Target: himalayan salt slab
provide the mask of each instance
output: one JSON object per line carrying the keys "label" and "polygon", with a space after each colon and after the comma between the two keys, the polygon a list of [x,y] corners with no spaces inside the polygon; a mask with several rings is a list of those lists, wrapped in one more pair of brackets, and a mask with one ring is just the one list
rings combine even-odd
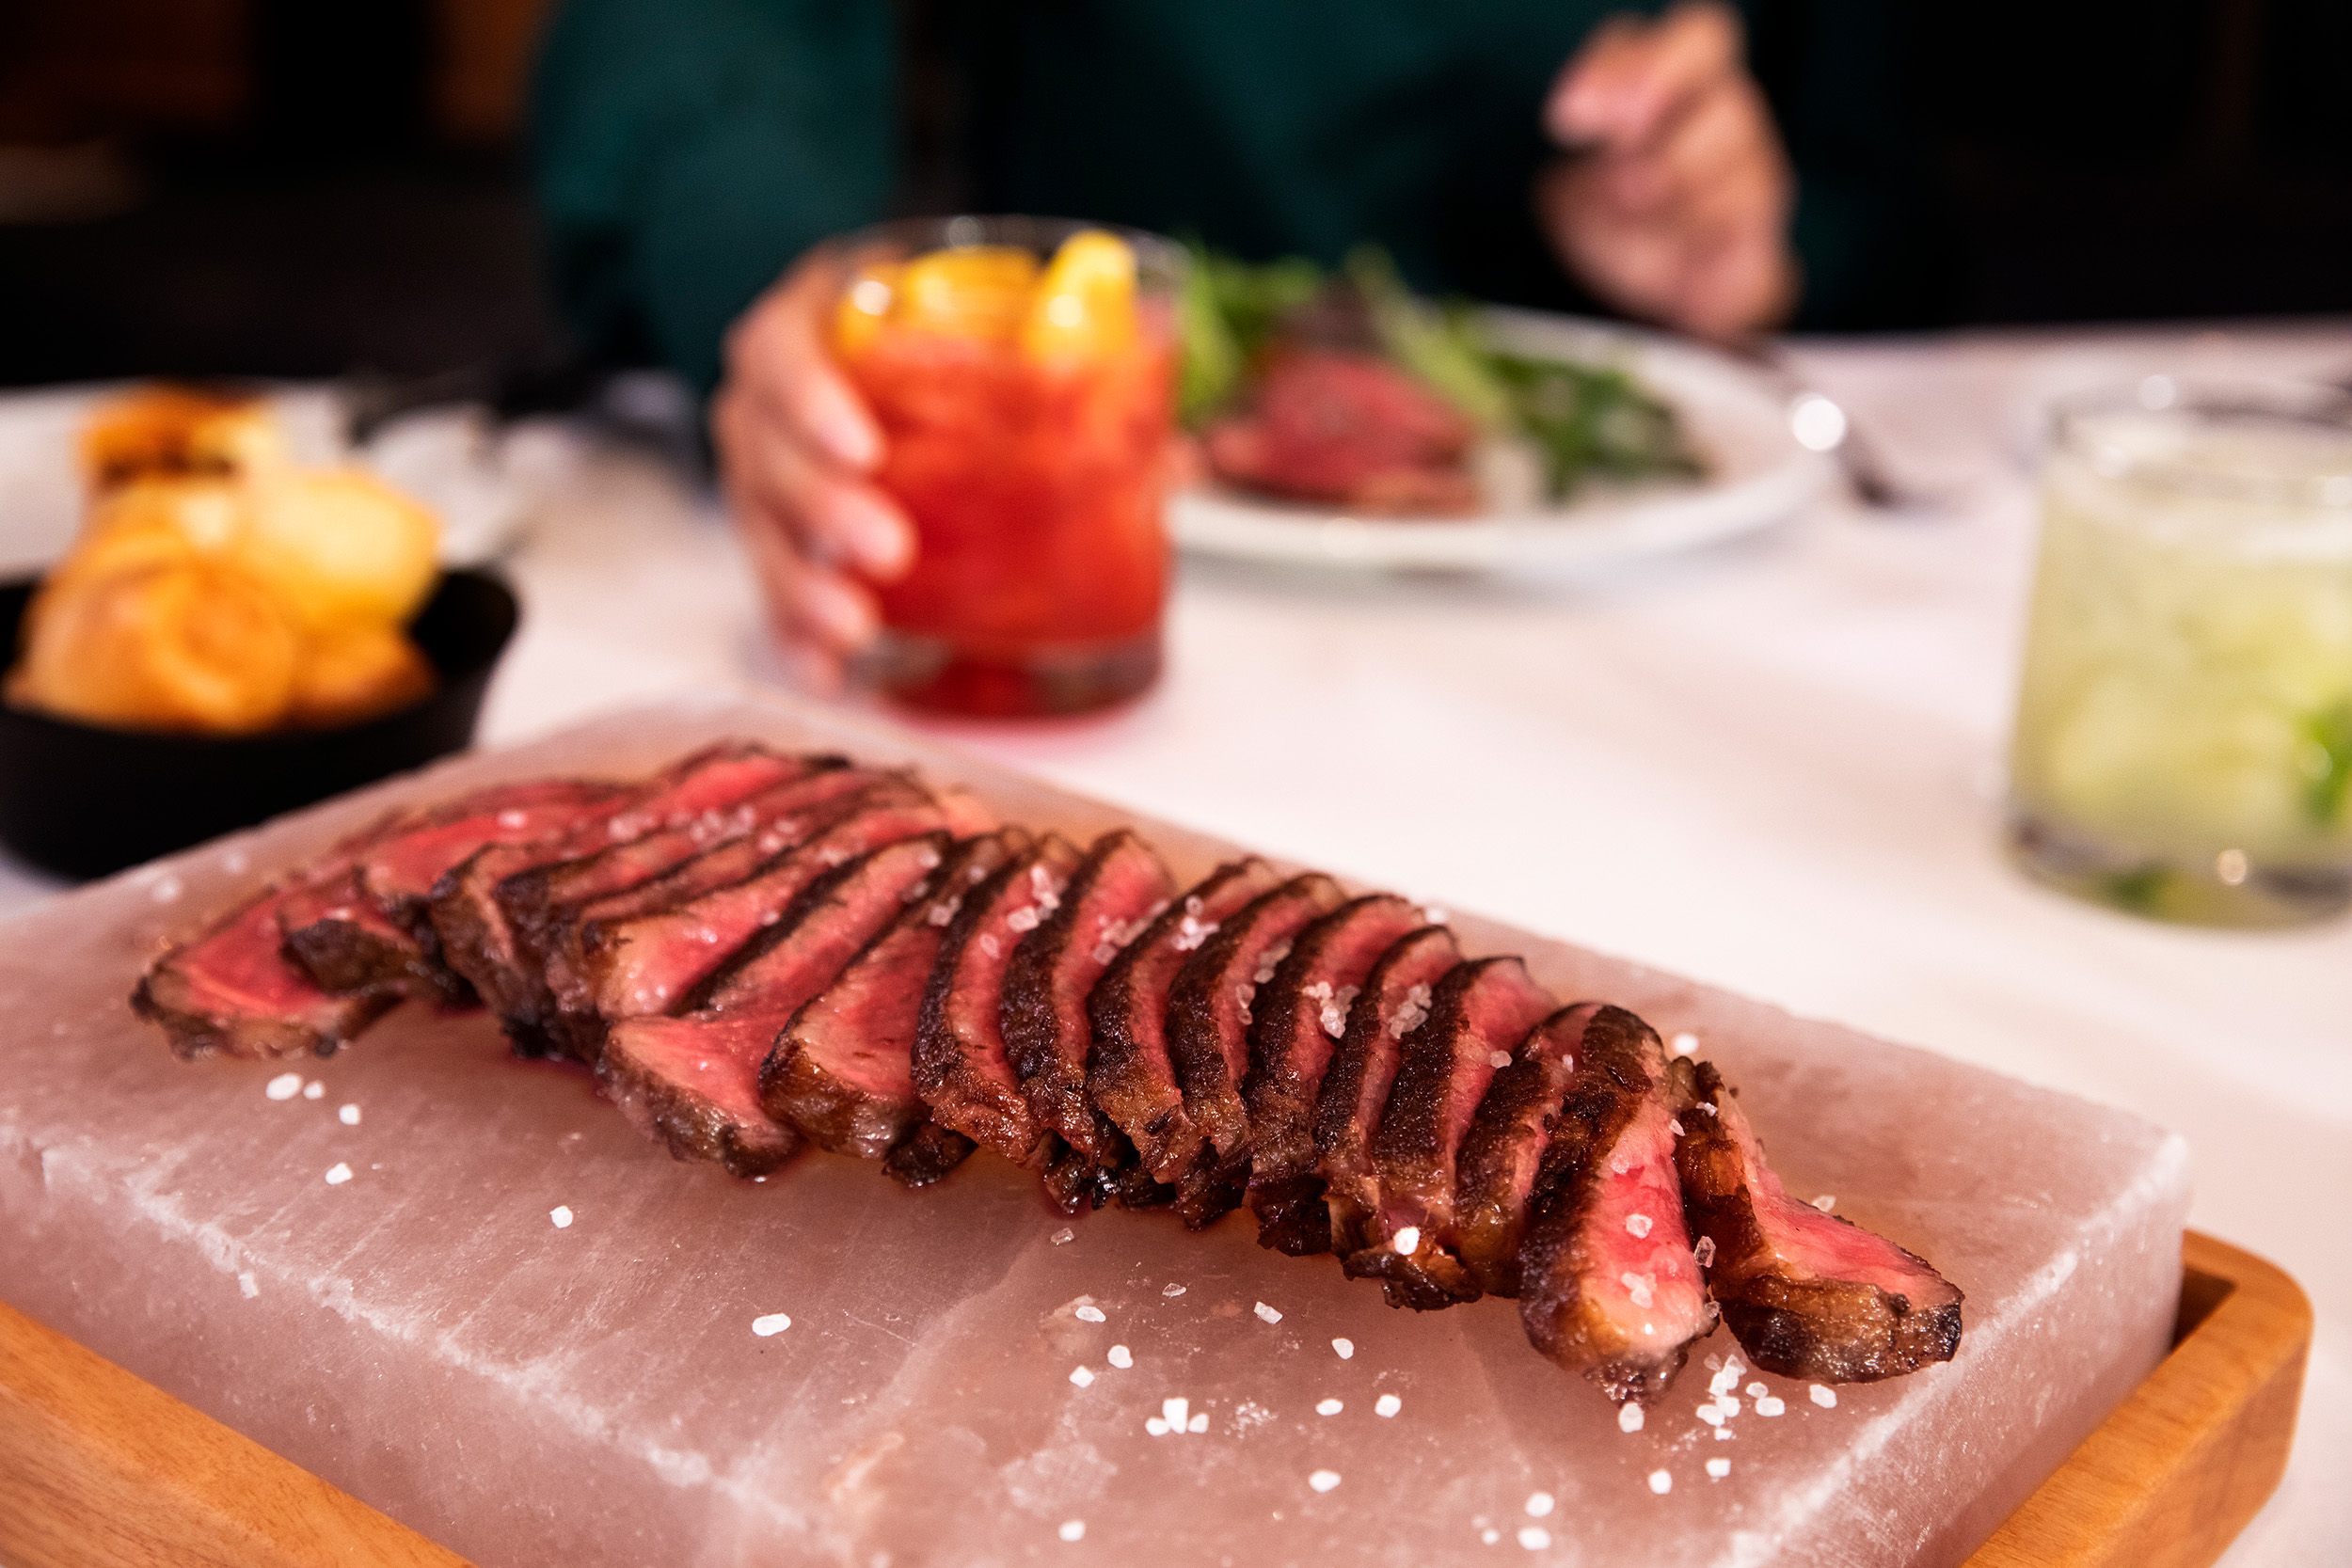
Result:
{"label": "himalayan salt slab", "polygon": [[[2172,1323],[2188,1178],[2182,1141],[2123,1115],[1473,918],[1455,920],[1470,952],[1517,952],[1564,997],[1604,996],[1696,1041],[1733,1079],[1788,1184],[1927,1256],[1968,1293],[1965,1341],[1949,1366],[1816,1401],[1807,1386],[1741,1369],[1720,1426],[1698,1413],[1734,1342],[1719,1331],[1640,1427],[1525,1345],[1513,1305],[1497,1299],[1426,1316],[1395,1311],[1325,1259],[1292,1260],[1259,1248],[1244,1216],[1190,1236],[1165,1214],[1050,1212],[1027,1178],[983,1155],[931,1190],[904,1192],[863,1161],[813,1154],[757,1186],[663,1157],[568,1069],[511,1060],[488,1021],[406,1007],[335,1059],[316,1063],[177,1063],[124,1004],[140,966],[167,936],[388,803],[534,773],[640,770],[722,734],[841,749],[969,783],[1008,817],[1080,835],[1130,817],[882,728],[810,710],[715,699],[604,721],[514,752],[467,759],[62,897],[0,927],[0,1297],[479,1563],[940,1565],[1160,1560],[1422,1565],[1474,1561],[1857,1565],[1958,1563],[2160,1359]],[[1205,869],[1228,846],[1138,820],[1183,874]],[[267,1085],[293,1068],[324,1091],[274,1099]]]}

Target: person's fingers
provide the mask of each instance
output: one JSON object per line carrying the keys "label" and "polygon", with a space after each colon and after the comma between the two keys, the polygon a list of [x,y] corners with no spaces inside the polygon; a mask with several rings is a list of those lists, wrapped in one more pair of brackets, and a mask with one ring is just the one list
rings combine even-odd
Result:
{"label": "person's fingers", "polygon": [[822,460],[794,439],[792,430],[774,421],[770,407],[730,388],[713,406],[713,432],[729,490],[787,522],[791,541],[803,551],[820,560],[842,562],[880,580],[894,580],[911,566],[915,546],[912,529],[902,511],[878,487]]}
{"label": "person's fingers", "polygon": [[1780,173],[1780,155],[1768,111],[1752,87],[1735,76],[1691,103],[1665,137],[1642,150],[1626,154],[1603,153],[1599,159],[1610,198],[1629,212],[1716,201],[1727,190],[1742,200],[1768,197]]}
{"label": "person's fingers", "polygon": [[833,358],[827,341],[827,325],[852,265],[849,257],[822,247],[808,254],[752,307],[729,332],[725,352],[728,381],[813,451],[852,471],[868,471],[881,461],[883,437],[869,410]]}
{"label": "person's fingers", "polygon": [[834,663],[871,642],[880,620],[870,594],[850,578],[812,560],[792,544],[789,523],[748,498],[731,494],[729,510],[756,574],[781,642],[803,663]]}
{"label": "person's fingers", "polygon": [[1741,71],[1742,33],[1737,14],[1715,0],[1683,0],[1649,24],[1623,18],[1603,25],[1562,72],[1545,108],[1546,130],[1563,145],[1597,144],[1621,150],[1647,146],[1664,135],[1686,104],[1715,84]]}

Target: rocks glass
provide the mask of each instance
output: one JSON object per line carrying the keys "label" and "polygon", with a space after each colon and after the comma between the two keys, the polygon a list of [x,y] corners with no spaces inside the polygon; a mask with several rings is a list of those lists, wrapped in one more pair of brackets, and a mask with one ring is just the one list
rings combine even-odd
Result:
{"label": "rocks glass", "polygon": [[878,482],[907,511],[918,536],[915,561],[904,578],[878,586],[884,635],[866,673],[893,697],[922,708],[988,717],[1073,713],[1138,694],[1157,677],[1168,556],[1163,515],[1173,429],[1176,295],[1184,261],[1178,245],[1148,234],[1031,217],[961,217],[884,224],[845,241],[859,262],[834,314],[833,350],[882,424],[887,448]]}
{"label": "rocks glass", "polygon": [[2153,375],[2128,390],[2073,399],[2057,409],[2043,480],[2042,532],[2011,760],[2010,838],[2015,860],[2036,878],[2116,907],[2161,918],[2221,926],[2279,926],[2320,918],[2352,903],[2352,399],[2331,389],[2276,384],[2193,384]]}

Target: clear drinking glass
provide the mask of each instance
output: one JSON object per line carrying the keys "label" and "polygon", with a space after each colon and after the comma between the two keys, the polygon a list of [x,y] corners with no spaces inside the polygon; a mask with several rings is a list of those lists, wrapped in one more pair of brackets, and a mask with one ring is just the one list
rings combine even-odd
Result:
{"label": "clear drinking glass", "polygon": [[906,509],[917,534],[916,560],[904,578],[877,587],[884,632],[867,673],[894,697],[918,706],[963,714],[1025,715],[1083,711],[1136,695],[1157,677],[1169,559],[1163,515],[1173,436],[1176,296],[1184,264],[1181,246],[1151,234],[1053,219],[965,216],[885,224],[845,240],[860,262],[835,311],[833,349],[882,424],[887,448],[878,482]]}
{"label": "clear drinking glass", "polygon": [[2042,879],[2117,907],[2166,919],[2225,926],[2280,926],[2324,917],[2352,903],[2352,399],[2331,389],[2275,384],[2185,383],[2156,375],[2129,389],[2074,399],[2057,410],[2043,478],[2042,533],[2011,758],[2010,840],[2017,863]]}

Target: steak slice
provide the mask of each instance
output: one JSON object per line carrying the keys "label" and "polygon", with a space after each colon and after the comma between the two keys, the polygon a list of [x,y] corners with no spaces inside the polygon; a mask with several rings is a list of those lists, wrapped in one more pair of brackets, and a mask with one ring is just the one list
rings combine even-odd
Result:
{"label": "steak slice", "polygon": [[1020,941],[1058,910],[1063,891],[1082,856],[1066,839],[1050,832],[1024,847],[969,895],[946,928],[923,995],[912,1058],[913,1082],[935,1121],[1025,1166],[1041,1163],[1045,1132],[1030,1109],[1009,1062],[999,1022],[1005,973]]}
{"label": "steak slice", "polygon": [[759,1069],[792,1014],[833,981],[854,955],[893,920],[938,868],[950,840],[943,832],[894,842],[820,875],[800,894],[699,1011],[683,1017],[624,1019],[611,1030],[596,1070],[629,1119],[681,1159],[710,1159],[739,1177],[762,1177],[795,1153],[803,1140],[798,1131],[769,1117],[759,1101]]}
{"label": "steak slice", "polygon": [[579,859],[607,845],[628,842],[659,829],[682,827],[709,812],[722,812],[775,783],[800,776],[808,763],[742,742],[722,742],[689,755],[636,787],[607,816],[582,824],[559,838],[530,845],[489,846],[454,865],[436,882],[429,902],[429,917],[445,962],[469,981],[501,1022],[518,1053],[546,1055],[555,1050],[541,1017],[543,984],[535,963],[525,957],[496,895],[505,878],[539,865]]}
{"label": "steak slice", "polygon": [[352,856],[350,874],[316,883],[285,899],[278,913],[288,958],[322,989],[338,994],[384,986],[455,1006],[473,1000],[472,987],[441,961],[425,909],[432,886],[445,871],[485,845],[534,842],[555,836],[587,820],[601,818],[627,791],[607,782],[542,780],[488,788],[437,808],[404,816],[390,832],[377,834]]}
{"label": "steak slice", "polygon": [[924,1119],[882,1158],[883,1173],[910,1189],[918,1189],[942,1180],[974,1152],[977,1146],[970,1138]]}
{"label": "steak slice", "polygon": [[1009,1062],[1034,1114],[1054,1134],[1041,1177],[1050,1198],[1067,1213],[1114,1198],[1130,1207],[1155,1207],[1173,1200],[1173,1192],[1142,1172],[1131,1141],[1087,1098],[1085,1071],[1093,1038],[1087,996],[1108,965],[1168,905],[1176,888],[1162,860],[1131,829],[1117,829],[1099,836],[1071,878],[1059,907],[1016,946],[1006,978],[999,1017]]}
{"label": "steak slice", "polygon": [[1480,1286],[1455,1254],[1455,1178],[1459,1147],[1494,1076],[1558,1002],[1528,975],[1520,959],[1505,957],[1469,961],[1447,973],[1433,990],[1428,1017],[1402,1040],[1398,1069],[1374,1141],[1374,1164],[1379,1179],[1380,1207],[1364,1247],[1347,1256],[1343,1266],[1349,1276],[1379,1278],[1390,1305],[1427,1310],[1478,1298]]}
{"label": "steak slice", "polygon": [[402,1000],[397,989],[374,988],[337,995],[322,989],[283,958],[279,909],[286,893],[272,888],[253,895],[191,940],[159,958],[139,980],[131,999],[135,1013],[163,1027],[174,1054],[187,1060],[215,1053],[248,1059],[331,1054]]}
{"label": "steak slice", "polygon": [[1581,1003],[1555,1012],[1532,1032],[1512,1063],[1497,1071],[1463,1141],[1459,1156],[1455,1204],[1457,1254],[1486,1293],[1510,1298],[1519,1292],[1519,1254],[1530,1195],[1569,1087],[1581,1045],[1588,1030],[1603,1039],[1613,1032],[1645,1028],[1633,1014],[1598,1003]]}
{"label": "steak slice", "polygon": [[1278,875],[1263,861],[1250,857],[1222,865],[1167,909],[1111,961],[1087,998],[1094,1039],[1088,1068],[1088,1091],[1095,1105],[1133,1141],[1141,1167],[1155,1182],[1171,1183],[1184,1172],[1206,1141],[1187,1115],[1167,1050],[1166,1011],[1168,992],[1186,959],[1215,935],[1219,925],[1278,883]]}
{"label": "steak slice", "polygon": [[1520,1316],[1530,1340],[1540,1353],[1597,1385],[1613,1401],[1645,1402],[1662,1391],[1684,1363],[1689,1342],[1711,1330],[1718,1315],[1706,1297],[1685,1224],[1675,1151],[1676,1116],[1692,1104],[1689,1065],[1669,1062],[1654,1031],[1613,1007],[1594,1015],[1577,1047],[1578,1061],[1529,1198],[1527,1229],[1520,1247]]}
{"label": "steak slice", "polygon": [[599,955],[633,922],[671,911],[748,879],[811,837],[842,821],[886,776],[855,768],[824,772],[768,790],[737,809],[748,831],[711,847],[648,880],[550,911],[535,936],[517,941],[520,947],[536,955],[541,982],[537,1006],[548,1036],[573,1058],[592,1064],[605,1027],[596,1008],[596,977]]}
{"label": "steak slice", "polygon": [[1436,984],[1462,960],[1459,947],[1450,929],[1427,925],[1406,934],[1379,957],[1349,1009],[1344,1031],[1328,1065],[1317,1099],[1315,1139],[1325,1185],[1330,1249],[1343,1258],[1368,1245],[1379,1205],[1379,1182],[1373,1157],[1375,1137],[1397,1071],[1404,1039],[1426,1019]]}
{"label": "steak slice", "polygon": [[1357,898],[1304,927],[1268,983],[1256,993],[1248,1038],[1249,1065],[1241,1088],[1248,1120],[1251,1164],[1246,1196],[1260,1226],[1259,1243],[1295,1257],[1329,1251],[1330,1224],[1313,1131],[1318,1095],[1355,999],[1382,954],[1422,921],[1420,909],[1399,895],[1381,894]]}
{"label": "steak slice", "polygon": [[1925,1260],[1868,1230],[1791,1197],[1768,1164],[1735,1096],[1710,1064],[1696,1067],[1696,1099],[1676,1150],[1685,1213],[1705,1264],[1707,1283],[1735,1336],[1755,1365],[1783,1375],[1822,1382],[1867,1382],[1902,1375],[1954,1356],[1961,1338],[1963,1294]]}
{"label": "steak slice", "polygon": [[696,1010],[732,983],[737,971],[765,952],[786,912],[799,896],[826,874],[882,847],[944,829],[943,813],[930,796],[910,783],[894,778],[857,797],[850,810],[804,843],[775,857],[755,875],[661,912],[599,927],[583,937],[580,979],[587,1010],[607,1026],[624,1018]]}
{"label": "steak slice", "polygon": [[802,1007],[776,1040],[760,1071],[760,1101],[771,1119],[797,1127],[811,1142],[829,1151],[882,1160],[927,1121],[927,1107],[914,1082],[912,1057],[926,987],[948,926],[967,895],[1028,846],[1020,830],[1004,830],[956,844],[916,900],[819,995]]}
{"label": "steak slice", "polygon": [[1177,1212],[1190,1228],[1200,1228],[1239,1206],[1252,1164],[1251,1128],[1241,1087],[1248,1074],[1254,1001],[1290,954],[1299,929],[1340,906],[1345,895],[1329,877],[1309,872],[1274,888],[1222,922],[1217,931],[1184,961],[1170,988],[1165,1023],[1168,1055],[1187,1116],[1208,1141],[1178,1181]]}

